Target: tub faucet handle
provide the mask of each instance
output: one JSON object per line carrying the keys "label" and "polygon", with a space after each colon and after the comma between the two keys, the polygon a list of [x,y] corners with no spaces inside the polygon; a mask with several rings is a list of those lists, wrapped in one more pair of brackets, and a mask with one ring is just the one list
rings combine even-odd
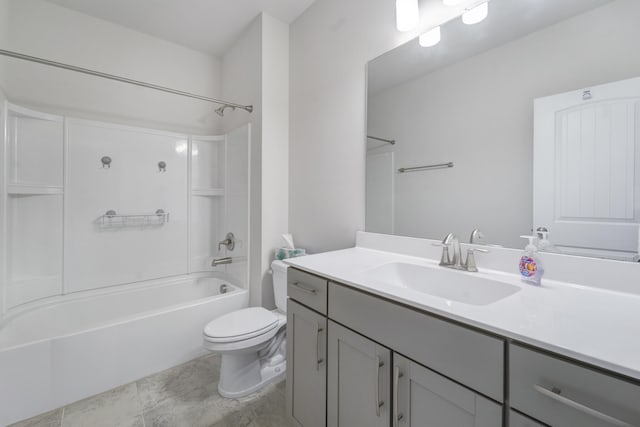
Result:
{"label": "tub faucet handle", "polygon": [[218,245],[218,251],[220,251],[222,246],[225,245],[228,250],[233,251],[235,247],[235,237],[233,233],[232,232],[228,232],[225,237],[225,239],[219,242]]}

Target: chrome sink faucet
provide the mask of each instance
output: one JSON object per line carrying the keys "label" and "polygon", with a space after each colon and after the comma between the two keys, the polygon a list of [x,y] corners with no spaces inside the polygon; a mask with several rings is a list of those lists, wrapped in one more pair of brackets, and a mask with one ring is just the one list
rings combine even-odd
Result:
{"label": "chrome sink faucet", "polygon": [[[465,262],[462,261],[461,248],[459,239],[454,233],[449,233],[440,244],[443,248],[442,256],[439,265],[445,267],[471,272],[477,272],[478,270],[475,258],[475,252],[481,252],[485,253],[489,252],[488,250],[475,247],[468,247]],[[476,228],[471,234],[470,239],[470,244],[474,245],[481,238],[485,236]],[[453,249],[453,255],[450,254],[450,249]]]}
{"label": "chrome sink faucet", "polygon": [[[460,246],[459,239],[454,233],[450,233],[443,239],[442,244],[443,250],[441,260],[439,264],[441,266],[453,267],[458,269],[461,268],[461,250]],[[453,249],[453,255],[451,256],[449,249]]]}

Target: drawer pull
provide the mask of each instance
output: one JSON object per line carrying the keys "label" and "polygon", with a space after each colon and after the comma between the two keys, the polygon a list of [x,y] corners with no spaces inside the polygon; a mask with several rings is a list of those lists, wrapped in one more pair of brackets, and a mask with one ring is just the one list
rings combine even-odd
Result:
{"label": "drawer pull", "polygon": [[613,417],[577,402],[561,395],[561,390],[555,387],[550,390],[542,386],[536,384],[533,387],[536,391],[556,401],[593,417],[604,421],[616,426],[633,427],[632,425]]}
{"label": "drawer pull", "polygon": [[376,365],[375,381],[376,385],[375,394],[375,401],[376,417],[380,417],[381,412],[380,408],[384,405],[384,401],[380,401],[380,368],[384,366],[384,362],[379,358],[381,357],[377,356],[375,361]]}
{"label": "drawer pull", "polygon": [[320,355],[319,353],[320,349],[320,345],[319,341],[320,333],[323,332],[323,328],[321,328],[317,323],[316,325],[316,370],[320,370],[320,366],[323,362],[324,364],[324,360]]}
{"label": "drawer pull", "polygon": [[393,427],[398,427],[400,422],[403,418],[403,414],[400,414],[398,406],[399,404],[398,400],[399,386],[399,381],[403,376],[403,375],[398,366],[395,366],[394,369],[393,394],[394,392],[393,403]]}
{"label": "drawer pull", "polygon": [[303,286],[298,282],[292,282],[291,285],[296,288],[304,292],[315,296],[317,294],[317,290],[312,288],[311,289]]}

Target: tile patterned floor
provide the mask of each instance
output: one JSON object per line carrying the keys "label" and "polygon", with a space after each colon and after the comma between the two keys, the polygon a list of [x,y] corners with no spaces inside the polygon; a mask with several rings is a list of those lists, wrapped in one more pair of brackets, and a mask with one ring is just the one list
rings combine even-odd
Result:
{"label": "tile patterned floor", "polygon": [[218,355],[207,356],[153,375],[134,382],[15,424],[9,427],[192,427],[289,427],[285,414],[285,382],[269,386],[258,392],[240,399],[227,399],[220,396],[217,391],[217,379],[219,375],[220,359]]}

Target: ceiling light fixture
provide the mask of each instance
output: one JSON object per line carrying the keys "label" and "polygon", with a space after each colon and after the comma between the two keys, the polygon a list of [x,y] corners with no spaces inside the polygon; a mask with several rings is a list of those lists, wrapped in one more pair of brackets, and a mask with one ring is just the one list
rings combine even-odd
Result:
{"label": "ceiling light fixture", "polygon": [[440,25],[426,32],[419,36],[419,42],[420,46],[425,47],[431,47],[436,45],[440,42],[441,38],[441,30]]}
{"label": "ceiling light fixture", "polygon": [[471,25],[476,24],[484,20],[488,15],[488,2],[484,2],[470,9],[467,9],[462,15],[462,20],[464,24]]}
{"label": "ceiling light fixture", "polygon": [[397,29],[402,32],[413,30],[419,24],[419,11],[418,0],[396,0],[396,21]]}

